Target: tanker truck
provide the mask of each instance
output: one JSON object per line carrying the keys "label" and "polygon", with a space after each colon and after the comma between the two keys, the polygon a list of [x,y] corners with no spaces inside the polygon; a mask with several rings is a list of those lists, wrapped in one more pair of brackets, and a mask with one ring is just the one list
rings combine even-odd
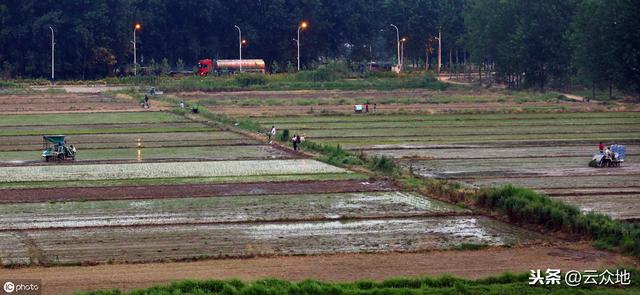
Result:
{"label": "tanker truck", "polygon": [[225,60],[221,60],[203,59],[198,62],[197,71],[197,76],[205,77],[211,74],[221,75],[224,74],[232,74],[238,72],[242,69],[242,72],[252,72],[265,73],[265,64],[264,60],[260,59]]}

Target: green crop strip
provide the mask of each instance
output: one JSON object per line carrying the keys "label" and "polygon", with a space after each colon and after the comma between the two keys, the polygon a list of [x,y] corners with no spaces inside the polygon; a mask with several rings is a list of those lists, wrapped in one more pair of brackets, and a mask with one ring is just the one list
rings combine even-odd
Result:
{"label": "green crop strip", "polygon": [[[532,286],[528,285],[529,274],[511,274],[507,273],[501,276],[475,280],[469,280],[446,276],[435,278],[423,278],[409,279],[401,278],[389,279],[381,282],[369,281],[358,281],[346,283],[328,283],[310,280],[299,282],[293,282],[275,279],[265,279],[253,282],[243,282],[239,280],[218,280],[196,281],[190,280],[175,282],[165,286],[158,286],[124,293],[120,290],[79,293],[85,295],[149,295],[172,294],[224,294],[228,295],[241,294],[253,294],[257,295],[278,294],[325,295],[369,295],[380,294],[395,295],[466,294],[583,294],[587,295],[596,294],[638,294],[640,290],[635,280],[631,285],[623,288],[583,287],[570,287],[565,284],[557,285],[544,285]],[[629,270],[632,278],[636,278],[639,272],[635,270]]]}

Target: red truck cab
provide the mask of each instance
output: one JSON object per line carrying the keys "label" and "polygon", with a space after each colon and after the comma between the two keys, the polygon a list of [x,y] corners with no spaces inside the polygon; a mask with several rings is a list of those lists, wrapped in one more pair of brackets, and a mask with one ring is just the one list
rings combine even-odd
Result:
{"label": "red truck cab", "polygon": [[206,77],[212,70],[213,72],[213,61],[210,59],[204,59],[199,61],[198,66],[197,75],[202,77]]}

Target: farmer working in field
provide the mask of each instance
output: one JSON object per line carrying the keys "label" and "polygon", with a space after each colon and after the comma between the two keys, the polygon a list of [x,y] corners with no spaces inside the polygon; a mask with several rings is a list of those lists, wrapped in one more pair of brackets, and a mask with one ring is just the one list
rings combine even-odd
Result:
{"label": "farmer working in field", "polygon": [[273,139],[274,139],[276,134],[276,130],[275,126],[272,126],[272,127],[269,133],[268,134],[269,140],[269,144],[273,143]]}

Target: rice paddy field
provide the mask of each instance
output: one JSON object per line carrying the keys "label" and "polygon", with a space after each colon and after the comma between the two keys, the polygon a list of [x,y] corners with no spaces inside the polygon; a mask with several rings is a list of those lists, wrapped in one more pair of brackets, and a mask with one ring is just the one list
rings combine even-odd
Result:
{"label": "rice paddy field", "polygon": [[[281,146],[267,144],[259,136],[193,115],[180,115],[156,109],[141,111],[135,102],[119,94],[77,93],[67,95],[69,104],[105,99],[97,110],[79,107],[43,110],[9,109],[0,117],[0,264],[0,277],[25,270],[43,274],[78,266],[89,272],[103,266],[103,272],[118,273],[117,266],[133,263],[157,267],[156,272],[163,272],[179,263],[225,261],[237,268],[267,258],[273,261],[300,256],[355,259],[353,255],[373,255],[365,268],[375,272],[387,268],[378,261],[393,254],[427,255],[453,250],[473,258],[486,257],[497,251],[511,251],[525,260],[506,260],[489,268],[504,271],[524,271],[547,258],[564,257],[563,266],[575,267],[575,255],[597,256],[597,266],[612,264],[617,256],[603,251],[578,249],[564,240],[488,217],[458,204],[443,203],[416,192],[403,190],[387,179],[372,178],[362,172],[333,166]],[[170,95],[207,106],[214,114],[223,114],[302,134],[314,142],[339,144],[355,152],[389,155],[418,174],[464,182],[470,185],[489,186],[504,183],[518,183],[538,189],[569,202],[583,202],[584,210],[620,210],[616,218],[635,218],[637,211],[629,202],[640,193],[636,182],[640,121],[635,112],[585,112],[608,109],[603,105],[583,104],[544,97],[528,97],[487,91],[462,93],[399,90],[395,92],[321,92],[179,93]],[[314,106],[302,100],[313,100],[315,105],[334,105],[340,108],[360,100],[359,95],[373,99],[387,99],[376,114],[287,116],[289,106],[295,111]],[[434,111],[423,108],[444,105],[459,107],[480,103],[482,109],[505,102],[523,107],[564,108],[583,112],[557,113],[475,114],[448,114],[450,110]],[[628,145],[629,163],[612,170],[584,168],[596,145],[593,140],[605,140]],[[79,151],[74,162],[46,162],[42,159],[43,135],[63,134]],[[64,98],[64,94],[23,94],[34,103]],[[426,266],[405,261],[402,266],[423,274]],[[613,183],[620,187],[602,199],[603,186]],[[399,113],[400,104],[417,108],[414,114]],[[43,284],[67,285],[57,278]],[[566,179],[582,177],[585,185]],[[250,108],[265,108],[260,115]],[[128,289],[126,285],[102,285]],[[323,272],[335,272],[336,266]]]}
{"label": "rice paddy field", "polygon": [[[393,157],[419,175],[452,180],[479,187],[512,184],[532,188],[549,194],[553,197],[576,205],[587,211],[603,212],[615,218],[633,221],[640,219],[640,208],[637,203],[627,201],[639,196],[635,190],[640,182],[640,132],[640,116],[638,112],[574,112],[570,113],[468,114],[383,115],[370,113],[345,116],[286,117],[251,118],[266,127],[273,125],[297,134],[303,134],[307,139],[323,143],[342,146],[355,152]],[[587,164],[598,151],[597,145],[601,141],[610,144],[624,144],[627,148],[626,162],[619,168],[590,168]],[[592,189],[587,192],[580,191],[587,188]]]}
{"label": "rice paddy field", "polygon": [[[461,207],[436,201],[416,193],[403,191],[388,183],[370,180],[364,175],[307,158],[288,150],[265,144],[242,133],[221,129],[215,124],[166,112],[131,112],[28,114],[5,115],[0,120],[0,191],[1,233],[6,240],[0,250],[3,265],[60,265],[168,261],[210,258],[349,253],[410,252],[455,248],[463,244],[487,246],[524,245],[546,243],[553,239],[533,232],[483,217]],[[44,134],[64,134],[68,143],[78,148],[77,161],[45,163],[41,157]]]}

